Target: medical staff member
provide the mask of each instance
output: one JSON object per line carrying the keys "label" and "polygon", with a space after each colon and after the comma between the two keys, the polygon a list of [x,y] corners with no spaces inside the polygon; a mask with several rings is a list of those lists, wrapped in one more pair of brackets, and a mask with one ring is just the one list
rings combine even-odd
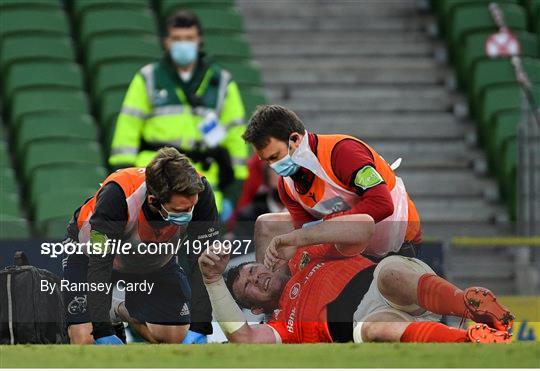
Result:
{"label": "medical staff member", "polygon": [[[75,344],[121,344],[111,322],[127,322],[146,340],[153,343],[206,343],[206,335],[212,333],[212,310],[197,262],[198,255],[192,246],[195,239],[202,244],[219,239],[218,215],[212,189],[206,179],[198,174],[186,156],[181,154],[174,148],[164,147],[146,168],[130,168],[118,170],[104,180],[99,190],[76,210],[68,226],[66,243],[91,243],[107,253],[93,254],[83,248],[84,254],[70,254],[63,261],[64,279],[73,284],[88,283],[95,287],[103,286],[121,280],[134,284],[143,283],[153,284],[153,290],[125,292],[125,297],[114,298],[111,290],[63,291],[70,341]],[[170,242],[173,247],[180,246],[178,259],[174,249],[155,250],[152,245]],[[128,252],[105,248],[107,241],[130,246]]]}
{"label": "medical staff member", "polygon": [[265,105],[259,107],[250,119],[243,138],[252,145],[258,156],[280,175],[279,190],[280,197],[289,212],[264,214],[257,219],[255,230],[256,261],[262,262],[266,248],[274,237],[290,232],[294,228],[308,227],[321,221],[348,214],[369,214],[376,222],[376,230],[371,242],[365,253],[376,259],[394,253],[415,257],[422,238],[422,233],[418,211],[406,191],[403,181],[394,173],[394,169],[371,147],[360,139],[346,135],[320,135],[306,131],[303,123],[293,111],[278,105]]}
{"label": "medical staff member", "polygon": [[192,12],[180,11],[166,20],[167,34],[164,40],[165,54],[160,61],[144,66],[134,77],[127,91],[116,126],[112,142],[109,163],[113,169],[135,166],[144,168],[154,157],[162,146],[172,146],[189,157],[198,171],[205,176],[216,192],[216,199],[219,209],[221,204],[222,192],[236,188],[232,185],[247,178],[246,162],[248,154],[248,146],[240,139],[245,129],[245,111],[238,86],[229,73],[211,60],[203,51],[203,30],[199,20]]}

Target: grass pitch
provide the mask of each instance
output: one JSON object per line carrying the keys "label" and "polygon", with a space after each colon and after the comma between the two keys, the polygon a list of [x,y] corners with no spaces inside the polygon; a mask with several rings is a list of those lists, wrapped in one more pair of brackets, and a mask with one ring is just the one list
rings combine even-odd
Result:
{"label": "grass pitch", "polygon": [[531,342],[505,345],[449,344],[335,344],[291,345],[240,345],[234,344],[186,345],[159,345],[133,344],[122,347],[104,346],[34,345],[0,346],[0,367],[5,368],[25,367],[54,368],[95,368],[99,367],[124,368],[179,368],[186,367],[239,368],[243,367],[260,368],[307,367],[311,368],[348,367],[464,367],[471,368],[494,367],[500,368],[515,367],[540,368],[540,343]]}

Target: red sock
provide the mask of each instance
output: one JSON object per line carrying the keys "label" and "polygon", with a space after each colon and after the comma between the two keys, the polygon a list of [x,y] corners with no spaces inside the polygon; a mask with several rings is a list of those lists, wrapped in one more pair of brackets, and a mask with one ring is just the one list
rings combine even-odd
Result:
{"label": "red sock", "polygon": [[465,330],[449,327],[443,324],[436,322],[412,322],[405,330],[400,339],[401,342],[410,342],[425,343],[436,342],[445,343],[468,342],[467,331]]}
{"label": "red sock", "polygon": [[462,317],[466,310],[463,291],[444,279],[434,274],[423,274],[418,281],[417,294],[418,304],[423,308],[434,313],[444,315],[452,315]]}

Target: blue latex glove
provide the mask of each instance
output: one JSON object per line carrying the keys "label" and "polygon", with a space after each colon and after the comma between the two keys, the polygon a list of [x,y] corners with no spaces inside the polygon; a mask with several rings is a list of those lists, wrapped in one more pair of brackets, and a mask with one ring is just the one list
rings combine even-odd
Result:
{"label": "blue latex glove", "polygon": [[107,336],[96,339],[95,342],[96,345],[124,345],[120,338],[115,335],[109,335],[111,336]]}
{"label": "blue latex glove", "polygon": [[207,336],[193,331],[189,330],[187,334],[182,343],[183,344],[206,344],[208,343],[207,338]]}

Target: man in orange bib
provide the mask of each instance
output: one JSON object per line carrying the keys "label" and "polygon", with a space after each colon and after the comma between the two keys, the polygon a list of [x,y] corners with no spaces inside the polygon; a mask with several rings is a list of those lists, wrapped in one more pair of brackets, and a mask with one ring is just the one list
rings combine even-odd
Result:
{"label": "man in orange bib", "polygon": [[[171,343],[202,342],[211,331],[211,308],[197,263],[197,254],[192,245],[195,239],[203,245],[205,240],[219,239],[218,215],[211,186],[191,165],[188,158],[173,148],[160,149],[156,158],[145,168],[129,168],[118,170],[105,179],[99,190],[76,211],[68,227],[66,243],[77,244],[82,247],[81,252],[68,255],[63,261],[65,289],[63,293],[68,317],[70,343],[83,344],[122,344],[112,327],[112,322],[128,322],[146,341]],[[84,248],[84,244],[91,244],[92,249]]]}
{"label": "man in orange bib", "polygon": [[251,118],[243,138],[253,146],[258,156],[280,175],[279,190],[280,197],[289,212],[260,215],[255,226],[256,261],[262,261],[266,248],[274,237],[298,228],[305,227],[342,215],[365,214],[370,215],[376,223],[375,235],[364,253],[379,259],[392,253],[414,256],[422,237],[419,215],[414,204],[408,195],[402,180],[396,176],[392,167],[370,146],[357,138],[345,135],[320,135],[305,131],[303,123],[293,111],[277,105],[260,106]]}
{"label": "man in orange bib", "polygon": [[[216,318],[230,342],[245,343],[387,342],[451,342],[510,343],[509,329],[512,325],[513,317],[507,309],[500,305],[489,290],[478,287],[461,290],[435,274],[432,269],[420,260],[397,255],[384,258],[377,265],[360,254],[367,245],[375,229],[373,220],[364,213],[337,217],[312,227],[316,234],[308,233],[306,229],[299,229],[280,237],[287,248],[271,249],[265,260],[266,265],[249,261],[229,270],[226,284],[221,276],[229,260],[229,256],[218,251],[209,251],[202,254],[199,263]],[[464,330],[439,323],[442,314],[468,318],[478,323]],[[248,325],[238,305],[248,308],[255,314],[274,314],[268,324]],[[289,264],[287,270],[275,270],[278,260]],[[353,222],[361,227],[353,229],[347,226]]]}

